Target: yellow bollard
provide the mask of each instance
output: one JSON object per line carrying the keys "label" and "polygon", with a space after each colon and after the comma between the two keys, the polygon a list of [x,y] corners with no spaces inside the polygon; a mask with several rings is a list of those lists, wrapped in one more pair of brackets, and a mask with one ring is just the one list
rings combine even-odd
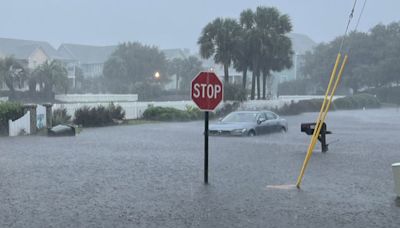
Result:
{"label": "yellow bollard", "polygon": [[[325,120],[328,111],[339,82],[343,73],[344,67],[347,62],[348,56],[346,55],[342,62],[341,67],[336,77],[336,73],[337,69],[341,56],[340,52],[338,53],[334,67],[332,71],[331,77],[327,88],[322,106],[316,122],[316,126],[308,148],[307,153],[297,180],[296,187],[300,188],[301,183],[305,173],[305,171],[314,149],[323,124]],[[332,83],[335,78],[335,82],[333,87],[331,91]],[[327,98],[329,94],[329,99]]]}

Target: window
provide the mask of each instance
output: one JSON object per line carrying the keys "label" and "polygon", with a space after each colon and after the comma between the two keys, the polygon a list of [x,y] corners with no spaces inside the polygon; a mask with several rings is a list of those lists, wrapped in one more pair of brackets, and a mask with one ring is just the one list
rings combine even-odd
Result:
{"label": "window", "polygon": [[270,120],[277,119],[277,115],[271,112],[267,112],[265,113],[267,117],[267,120]]}

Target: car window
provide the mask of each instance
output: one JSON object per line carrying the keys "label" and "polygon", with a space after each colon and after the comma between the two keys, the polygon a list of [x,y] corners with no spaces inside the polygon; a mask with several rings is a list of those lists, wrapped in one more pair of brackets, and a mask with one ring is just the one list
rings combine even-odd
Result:
{"label": "car window", "polygon": [[266,117],[265,113],[259,113],[257,117],[257,119],[258,119],[262,118],[267,119],[267,115]]}
{"label": "car window", "polygon": [[264,113],[266,114],[267,118],[267,120],[272,120],[277,119],[277,115],[273,113],[269,112]]}
{"label": "car window", "polygon": [[252,122],[256,121],[257,117],[257,113],[242,113],[238,112],[236,113],[232,113],[225,117],[222,121],[223,122]]}

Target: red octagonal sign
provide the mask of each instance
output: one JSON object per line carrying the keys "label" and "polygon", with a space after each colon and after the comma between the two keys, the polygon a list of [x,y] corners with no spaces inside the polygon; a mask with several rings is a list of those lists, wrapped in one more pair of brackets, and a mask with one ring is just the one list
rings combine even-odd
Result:
{"label": "red octagonal sign", "polygon": [[201,110],[206,111],[213,111],[219,104],[223,98],[223,85],[221,81],[214,72],[201,72],[191,81],[191,97],[194,102]]}

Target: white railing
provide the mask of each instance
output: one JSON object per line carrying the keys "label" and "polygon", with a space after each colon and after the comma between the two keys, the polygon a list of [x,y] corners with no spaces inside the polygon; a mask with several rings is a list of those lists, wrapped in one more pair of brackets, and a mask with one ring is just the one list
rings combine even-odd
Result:
{"label": "white railing", "polygon": [[28,135],[30,134],[30,111],[28,111],[24,116],[14,121],[10,120],[9,121],[9,136]]}

